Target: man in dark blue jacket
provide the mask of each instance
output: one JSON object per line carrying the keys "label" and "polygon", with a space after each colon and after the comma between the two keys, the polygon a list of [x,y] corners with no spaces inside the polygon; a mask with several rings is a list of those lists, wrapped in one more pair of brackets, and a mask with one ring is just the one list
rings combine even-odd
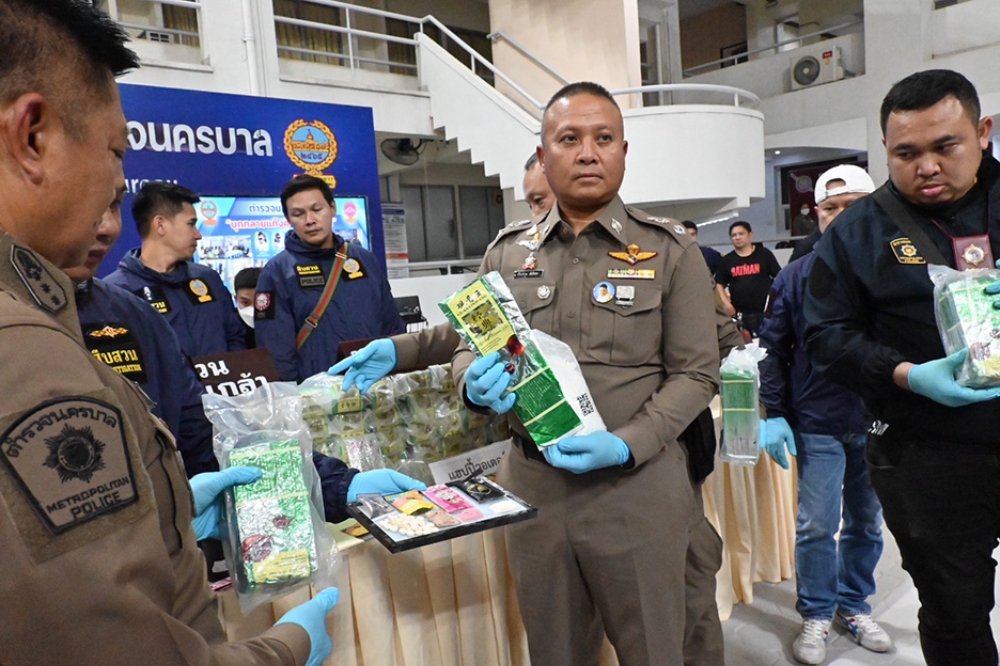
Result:
{"label": "man in dark blue jacket", "polygon": [[[761,399],[767,410],[768,421],[762,424],[761,439],[764,448],[779,465],[788,469],[785,447],[798,459],[798,509],[795,552],[797,595],[796,609],[803,618],[803,627],[793,643],[793,654],[800,663],[821,664],[825,658],[827,634],[835,616],[842,621],[862,646],[881,653],[892,648],[892,640],[872,618],[867,598],[875,592],[874,570],[883,549],[881,507],[869,480],[864,461],[866,425],[860,396],[824,378],[806,356],[802,308],[808,276],[816,257],[812,253],[786,266],[773,282],[759,343],[769,352],[761,364]],[[847,205],[875,190],[873,181],[860,167],[843,164],[827,171],[818,179],[815,195],[821,233]]]}
{"label": "man in dark blue jacket", "polygon": [[132,250],[123,257],[117,270],[106,278],[107,282],[133,293],[149,303],[164,317],[176,335],[183,352],[190,358],[246,349],[245,328],[236,312],[231,294],[216,271],[192,262],[201,235],[197,227],[197,218],[193,205],[200,200],[190,189],[170,183],[151,182],[142,187],[134,199],[132,210],[142,242],[141,247]]}
{"label": "man in dark blue jacket", "polygon": [[[286,236],[285,249],[266,264],[259,278],[255,300],[255,332],[258,346],[266,348],[271,354],[281,378],[287,381],[300,381],[312,375],[325,372],[335,363],[339,344],[348,340],[382,337],[405,332],[405,325],[399,314],[381,264],[372,253],[355,244],[347,244],[333,232],[332,225],[336,211],[330,187],[318,177],[300,176],[287,183],[281,194],[282,209],[292,228]],[[317,304],[329,300],[325,311],[319,312]]]}

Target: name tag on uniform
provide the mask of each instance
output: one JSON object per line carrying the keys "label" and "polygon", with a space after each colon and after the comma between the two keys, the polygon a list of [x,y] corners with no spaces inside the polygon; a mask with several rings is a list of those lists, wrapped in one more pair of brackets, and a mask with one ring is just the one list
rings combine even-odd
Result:
{"label": "name tag on uniform", "polygon": [[520,270],[514,271],[513,276],[515,279],[524,278],[539,278],[544,276],[544,270],[534,269],[536,270]]}
{"label": "name tag on uniform", "polygon": [[147,378],[141,349],[132,331],[121,323],[110,322],[84,328],[84,337],[86,345],[93,355],[120,374],[137,383],[147,383]]}
{"label": "name tag on uniform", "polygon": [[171,312],[171,306],[164,293],[162,286],[159,285],[145,286],[135,293],[145,300],[161,314],[167,314]]}
{"label": "name tag on uniform", "polygon": [[299,265],[295,267],[298,278],[300,288],[305,288],[324,287],[326,284],[326,277],[318,265]]}

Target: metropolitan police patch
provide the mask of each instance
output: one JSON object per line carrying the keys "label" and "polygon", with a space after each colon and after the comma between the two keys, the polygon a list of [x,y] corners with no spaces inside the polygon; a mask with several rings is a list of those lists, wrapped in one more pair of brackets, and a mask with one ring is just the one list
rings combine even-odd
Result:
{"label": "metropolitan police patch", "polygon": [[256,292],[254,300],[254,319],[257,321],[274,319],[275,314],[273,294],[270,292]]}
{"label": "metropolitan police patch", "polygon": [[910,265],[921,265],[926,264],[926,260],[920,255],[917,249],[909,238],[900,238],[889,242],[898,263]]}
{"label": "metropolitan police patch", "polygon": [[92,398],[75,396],[43,403],[23,414],[0,435],[0,458],[16,479],[27,499],[50,532],[57,534],[102,515],[128,506],[138,499],[121,412],[111,404]]}

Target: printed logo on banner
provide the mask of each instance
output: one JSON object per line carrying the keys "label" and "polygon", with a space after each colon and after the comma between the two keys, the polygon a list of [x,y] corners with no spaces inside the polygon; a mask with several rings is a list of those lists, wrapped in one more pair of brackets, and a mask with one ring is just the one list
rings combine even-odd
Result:
{"label": "printed logo on banner", "polygon": [[217,225],[218,206],[213,200],[207,199],[200,202],[200,214],[205,218],[203,224],[205,226],[213,226]]}
{"label": "printed logo on banner", "polygon": [[326,182],[332,189],[336,188],[337,181],[333,175],[326,174],[322,172],[331,166],[338,157],[338,144],[333,131],[325,124],[318,120],[307,121],[302,118],[290,123],[284,134],[284,147],[286,154],[295,165],[304,170],[306,174],[320,178]]}

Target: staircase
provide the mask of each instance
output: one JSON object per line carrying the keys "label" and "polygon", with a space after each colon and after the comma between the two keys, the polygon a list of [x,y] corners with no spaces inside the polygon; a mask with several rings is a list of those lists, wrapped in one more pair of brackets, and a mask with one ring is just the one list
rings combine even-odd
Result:
{"label": "staircase", "polygon": [[[624,201],[656,213],[682,218],[700,218],[747,205],[765,196],[763,115],[759,111],[739,105],[740,95],[753,100],[753,96],[729,87],[670,85],[642,89],[646,91],[662,90],[691,95],[698,92],[732,95],[733,101],[722,104],[684,104],[626,109],[623,114],[629,149],[626,174],[620,193]],[[458,143],[459,151],[469,151],[473,163],[482,163],[487,176],[499,176],[502,188],[513,188],[518,198],[522,197],[523,164],[539,144],[540,120],[488,84],[426,35],[416,34],[418,69],[421,86],[429,93],[433,126]],[[622,94],[636,91],[617,91]]]}

